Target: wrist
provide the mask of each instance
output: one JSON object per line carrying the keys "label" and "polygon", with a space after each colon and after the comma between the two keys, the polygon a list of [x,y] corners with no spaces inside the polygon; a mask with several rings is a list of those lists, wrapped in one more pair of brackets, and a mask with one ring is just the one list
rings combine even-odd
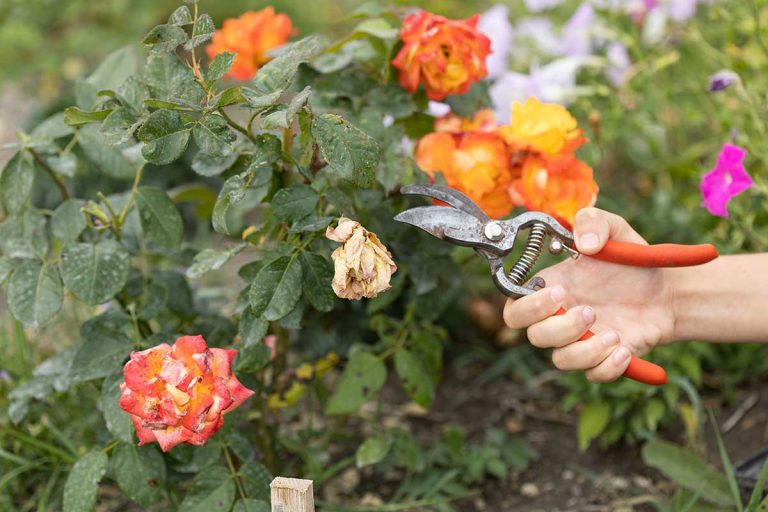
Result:
{"label": "wrist", "polygon": [[696,276],[702,267],[688,267],[682,268],[667,269],[671,301],[671,310],[673,318],[672,325],[672,330],[669,342],[696,339],[700,338],[701,319],[699,315],[701,302],[701,291],[697,285],[700,281]]}

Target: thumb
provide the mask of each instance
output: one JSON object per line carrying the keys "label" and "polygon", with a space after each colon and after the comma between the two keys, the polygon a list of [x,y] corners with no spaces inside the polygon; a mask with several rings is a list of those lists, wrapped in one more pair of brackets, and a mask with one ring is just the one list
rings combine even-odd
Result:
{"label": "thumb", "polygon": [[621,217],[612,213],[589,206],[578,211],[575,217],[574,226],[574,235],[577,249],[581,252],[588,255],[597,253],[604,247],[608,240],[624,241],[647,245],[646,241],[632,229],[630,225]]}

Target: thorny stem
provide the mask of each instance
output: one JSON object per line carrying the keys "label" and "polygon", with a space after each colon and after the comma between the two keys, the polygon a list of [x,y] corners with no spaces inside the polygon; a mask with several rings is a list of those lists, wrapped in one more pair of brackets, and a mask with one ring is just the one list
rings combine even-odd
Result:
{"label": "thorny stem", "polygon": [[40,166],[49,176],[54,182],[59,190],[63,200],[67,200],[69,198],[69,194],[64,183],[60,178],[50,167],[39,155],[34,149],[28,148],[27,149],[36,161]]}

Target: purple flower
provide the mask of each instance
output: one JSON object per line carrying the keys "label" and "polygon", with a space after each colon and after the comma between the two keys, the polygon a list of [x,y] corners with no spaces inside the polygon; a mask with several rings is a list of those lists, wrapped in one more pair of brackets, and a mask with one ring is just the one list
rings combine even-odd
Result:
{"label": "purple flower", "polygon": [[719,92],[726,89],[736,82],[740,80],[737,74],[729,70],[723,70],[714,74],[709,77],[709,92]]}
{"label": "purple flower", "polygon": [[514,34],[512,26],[509,20],[509,12],[508,7],[501,5],[496,5],[481,14],[477,29],[491,39],[491,52],[486,59],[486,64],[488,72],[488,76],[492,78],[499,76],[507,71],[507,63],[510,49],[513,44]]}
{"label": "purple flower", "polygon": [[700,188],[703,199],[703,206],[713,215],[728,218],[727,206],[730,199],[751,187],[754,183],[743,166],[743,161],[747,151],[739,146],[728,144],[724,144],[721,150],[715,167],[703,176],[700,184]]}
{"label": "purple flower", "polygon": [[624,81],[625,75],[631,65],[631,61],[627,49],[625,45],[619,42],[613,42],[607,47],[606,54],[608,64],[605,70],[605,73],[610,82],[615,86],[621,85]]}
{"label": "purple flower", "polygon": [[589,3],[583,2],[565,24],[562,29],[559,54],[564,56],[585,55],[592,55],[592,34],[595,23],[595,13],[593,8]]}
{"label": "purple flower", "polygon": [[525,4],[527,9],[532,12],[538,12],[555,7],[561,4],[565,0],[525,0]]}

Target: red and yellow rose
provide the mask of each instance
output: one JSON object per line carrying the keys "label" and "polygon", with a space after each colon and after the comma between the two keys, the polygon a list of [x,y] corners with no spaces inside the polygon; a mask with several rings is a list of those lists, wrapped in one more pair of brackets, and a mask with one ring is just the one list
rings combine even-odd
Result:
{"label": "red and yellow rose", "polygon": [[257,11],[244,12],[240,17],[227,19],[223,23],[222,28],[214,33],[211,44],[206,47],[206,51],[211,59],[220,53],[231,52],[238,54],[227,75],[238,80],[247,80],[253,77],[261,66],[270,60],[267,52],[286,43],[290,37],[296,32],[289,17],[284,14],[276,14],[273,7],[269,6]]}
{"label": "red and yellow rose", "polygon": [[173,346],[163,343],[147,350],[131,353],[130,361],[123,368],[124,381],[121,385],[121,396],[119,402],[122,409],[129,413],[136,429],[140,445],[157,441],[164,452],[181,443],[203,445],[224,423],[222,416],[240,406],[254,392],[244,387],[232,373],[231,366],[237,351],[208,347],[202,336],[184,336],[177,339]]}
{"label": "red and yellow rose", "polygon": [[471,84],[487,75],[486,58],[490,52],[490,39],[476,29],[479,15],[463,20],[452,20],[424,11],[419,11],[406,17],[400,32],[403,46],[391,64],[400,71],[399,78],[400,84],[408,91],[415,92],[420,84],[424,84],[428,99],[441,100],[449,95],[466,93]]}

